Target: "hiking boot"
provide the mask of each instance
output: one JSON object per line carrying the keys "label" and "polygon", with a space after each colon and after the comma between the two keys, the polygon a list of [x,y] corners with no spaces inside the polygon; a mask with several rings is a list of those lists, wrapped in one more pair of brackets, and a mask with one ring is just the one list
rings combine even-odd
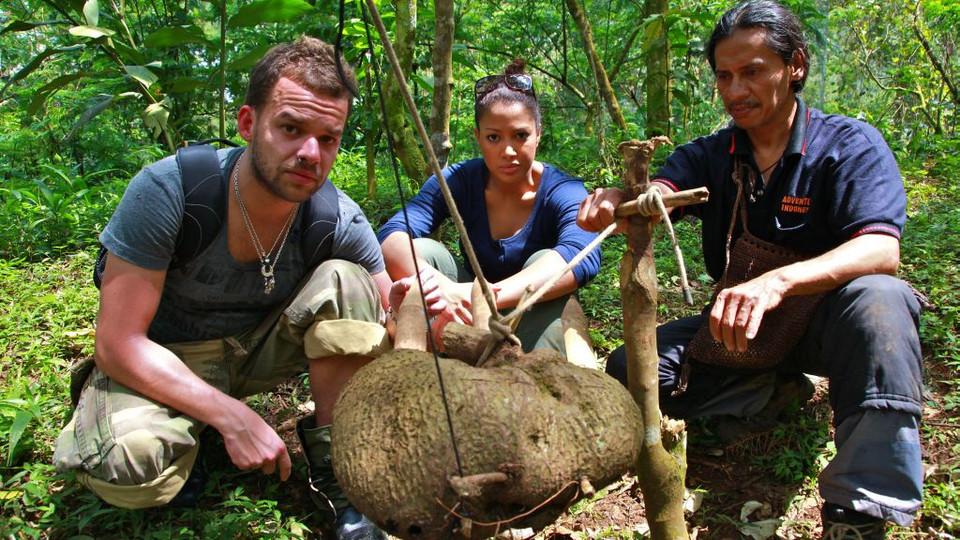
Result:
{"label": "hiking boot", "polygon": [[765,432],[772,429],[776,426],[778,417],[790,406],[797,402],[801,406],[813,396],[814,387],[810,380],[803,374],[778,374],[776,378],[775,387],[770,399],[759,412],[749,417],[743,418],[726,415],[718,417],[712,430],[724,445],[730,444],[749,436]]}
{"label": "hiking boot", "polygon": [[175,497],[168,502],[166,506],[171,508],[187,510],[196,508],[203,493],[208,476],[206,468],[203,464],[203,454],[204,446],[201,444],[196,458],[189,474],[184,484]]}
{"label": "hiking boot", "polygon": [[824,503],[821,512],[823,528],[823,540],[883,540],[885,536],[885,524],[884,520],[854,510],[831,503]]}
{"label": "hiking boot", "polygon": [[336,540],[386,540],[386,535],[372,522],[353,507],[341,489],[334,475],[330,450],[330,425],[317,427],[315,417],[311,415],[297,421],[297,433],[308,463],[310,496],[319,509],[324,520]]}

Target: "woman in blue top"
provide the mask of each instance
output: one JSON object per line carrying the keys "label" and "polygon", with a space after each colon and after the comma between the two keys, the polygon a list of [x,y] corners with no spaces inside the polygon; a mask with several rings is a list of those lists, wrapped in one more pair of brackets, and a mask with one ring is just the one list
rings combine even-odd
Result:
{"label": "woman in blue top", "polygon": [[[581,181],[535,159],[541,132],[541,114],[531,78],[524,73],[524,61],[514,60],[501,75],[488,76],[477,81],[475,88],[475,135],[483,157],[451,165],[443,171],[485,277],[496,292],[498,310],[504,311],[516,306],[527,284],[537,288],[547,281],[596,236],[577,227],[576,220],[579,202],[587,195]],[[420,267],[429,266],[438,271],[447,316],[470,324],[470,298],[473,278],[468,264],[458,263],[440,243],[427,238],[450,215],[435,177],[431,177],[406,208]],[[595,276],[600,266],[600,251],[595,250],[551,288],[541,301],[523,316],[516,332],[527,352],[535,348],[551,348],[565,353],[560,316],[568,297]],[[394,215],[378,232],[388,273],[395,280],[413,275],[414,271],[403,210]]]}

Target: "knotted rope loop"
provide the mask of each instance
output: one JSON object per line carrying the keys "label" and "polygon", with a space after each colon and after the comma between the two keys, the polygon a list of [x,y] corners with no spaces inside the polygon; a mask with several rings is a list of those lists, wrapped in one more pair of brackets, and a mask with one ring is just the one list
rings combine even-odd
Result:
{"label": "knotted rope loop", "polygon": [[669,224],[669,218],[665,207],[663,203],[662,194],[659,188],[650,185],[648,189],[645,193],[641,193],[636,199],[637,203],[638,213],[646,217],[657,215],[662,215]]}
{"label": "knotted rope loop", "polygon": [[[678,244],[673,226],[667,209],[663,201],[663,197],[660,189],[650,184],[646,193],[637,199],[641,213],[646,216],[652,215],[657,212],[661,217],[668,231],[677,261],[680,274],[682,290],[684,295],[684,299],[688,305],[692,305],[693,301],[682,252]],[[655,207],[655,213],[650,207]]]}

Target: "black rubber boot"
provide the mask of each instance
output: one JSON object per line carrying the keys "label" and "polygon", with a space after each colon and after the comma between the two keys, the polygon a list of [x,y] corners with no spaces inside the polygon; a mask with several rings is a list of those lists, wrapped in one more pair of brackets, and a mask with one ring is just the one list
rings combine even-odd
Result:
{"label": "black rubber boot", "polygon": [[325,522],[337,540],[386,540],[386,535],[371,521],[353,507],[342,491],[334,475],[330,451],[330,425],[317,427],[315,417],[311,415],[298,421],[297,432],[307,460],[309,469],[309,482],[311,498],[320,510]]}
{"label": "black rubber boot", "polygon": [[832,503],[825,503],[821,510],[824,540],[881,540],[885,538],[885,524],[884,520]]}
{"label": "black rubber boot", "polygon": [[193,509],[197,507],[199,501],[203,494],[208,475],[205,467],[203,463],[203,454],[204,448],[201,444],[190,473],[181,489],[174,498],[167,503],[167,507],[179,509]]}
{"label": "black rubber boot", "polygon": [[723,416],[718,418],[712,430],[724,444],[730,444],[749,436],[765,432],[774,428],[780,415],[792,405],[797,404],[801,406],[809,400],[814,394],[814,386],[804,374],[778,374],[775,383],[775,388],[770,399],[759,412],[752,416],[745,418],[741,418],[730,416]]}

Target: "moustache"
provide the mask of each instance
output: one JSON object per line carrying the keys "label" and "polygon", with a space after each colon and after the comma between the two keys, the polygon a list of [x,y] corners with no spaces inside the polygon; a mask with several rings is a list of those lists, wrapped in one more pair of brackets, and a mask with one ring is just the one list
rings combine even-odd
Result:
{"label": "moustache", "polygon": [[321,171],[319,166],[312,166],[308,164],[305,159],[299,158],[290,166],[286,169],[296,172],[308,173],[308,174],[319,177]]}

